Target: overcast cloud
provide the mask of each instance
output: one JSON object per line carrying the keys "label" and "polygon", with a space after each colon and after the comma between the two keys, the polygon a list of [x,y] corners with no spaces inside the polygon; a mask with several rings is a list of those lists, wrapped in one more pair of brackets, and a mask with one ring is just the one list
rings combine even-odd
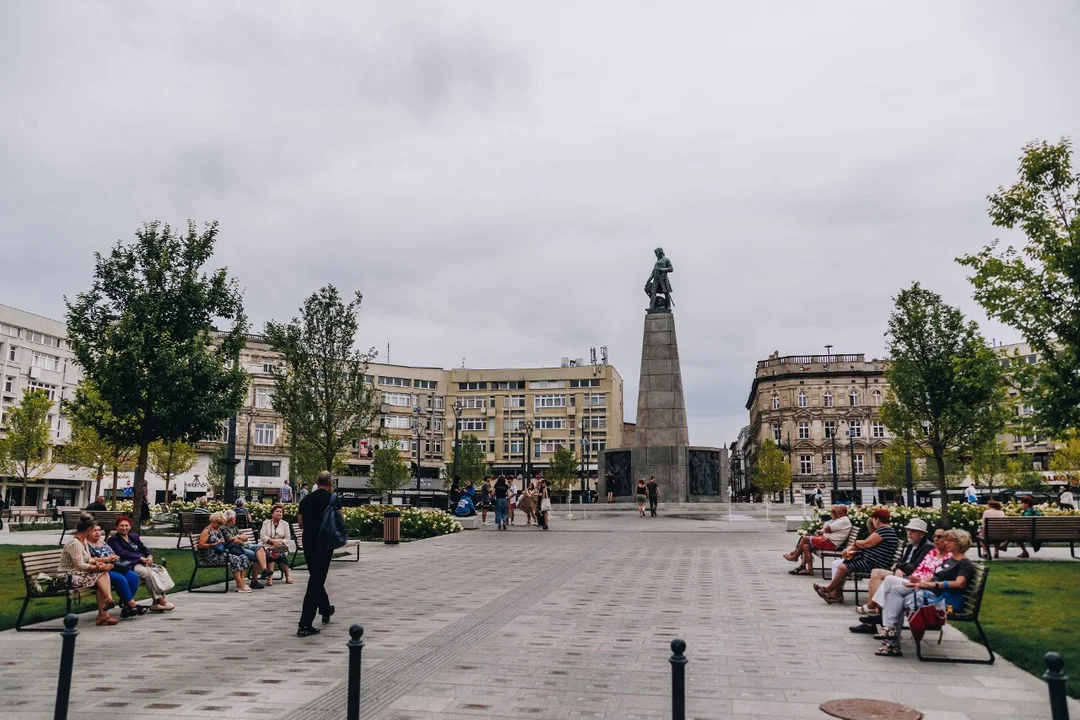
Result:
{"label": "overcast cloud", "polygon": [[984,196],[1013,179],[1020,147],[1030,139],[1080,138],[1076,69],[1080,67],[1080,4],[1073,2],[757,3],[511,2],[8,2],[0,15],[0,302],[60,318],[63,296],[87,289],[95,250],[104,250],[148,220],[220,220],[223,230],[216,260],[240,279],[253,325],[292,316],[305,296],[328,281],[366,295],[359,340],[401,364],[482,367],[552,365],[604,344],[626,383],[627,420],[634,418],[646,280],[657,244],[669,253],[692,443],[715,445],[732,440],[742,425],[755,362],[771,353],[860,352],[880,358],[891,295],[916,278],[981,321],[988,339],[1018,340],[1012,332],[985,321],[954,258],[994,239]]}

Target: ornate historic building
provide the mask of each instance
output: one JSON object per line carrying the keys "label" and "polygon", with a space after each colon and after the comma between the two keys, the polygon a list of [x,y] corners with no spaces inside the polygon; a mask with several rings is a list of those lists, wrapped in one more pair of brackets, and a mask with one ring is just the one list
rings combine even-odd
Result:
{"label": "ornate historic building", "polygon": [[835,477],[840,498],[850,499],[854,480],[860,495],[860,503],[877,499],[876,472],[891,436],[879,418],[880,405],[885,399],[887,384],[884,375],[888,362],[876,359],[867,361],[863,354],[841,354],[784,356],[775,353],[767,359],[759,361],[746,407],[751,417],[743,463],[750,479],[762,443],[769,438],[778,444],[791,467],[796,502],[819,485],[824,485],[826,498],[830,498]]}

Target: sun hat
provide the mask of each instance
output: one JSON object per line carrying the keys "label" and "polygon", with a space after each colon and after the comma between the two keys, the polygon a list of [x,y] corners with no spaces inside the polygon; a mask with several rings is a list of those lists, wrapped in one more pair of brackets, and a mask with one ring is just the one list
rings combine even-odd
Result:
{"label": "sun hat", "polygon": [[920,518],[912,518],[905,527],[906,529],[918,531],[925,533],[928,533],[928,527],[926,522]]}

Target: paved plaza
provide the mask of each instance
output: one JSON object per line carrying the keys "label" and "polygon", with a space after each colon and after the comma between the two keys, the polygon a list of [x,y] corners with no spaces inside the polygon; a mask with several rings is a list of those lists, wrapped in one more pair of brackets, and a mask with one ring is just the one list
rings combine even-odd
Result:
{"label": "paved plaza", "polygon": [[[364,545],[360,564],[334,563],[328,585],[338,613],[318,638],[299,639],[294,634],[306,574],[297,572],[298,582],[249,594],[178,594],[176,612],[128,620],[113,628],[94,628],[91,613],[81,616],[71,706],[72,717],[246,717],[338,720],[344,718],[348,628],[353,621],[365,626],[362,717],[413,720],[432,718],[670,718],[669,640],[679,636],[687,641],[687,716],[699,718],[826,718],[817,705],[834,698],[867,697],[911,704],[932,720],[1049,717],[1046,686],[1002,659],[991,667],[918,663],[909,643],[902,659],[874,657],[875,641],[846,631],[855,619],[849,605],[826,606],[812,591],[810,579],[786,575],[790,566],[779,557],[794,541],[780,521],[682,512],[654,519],[607,511],[569,522],[556,513],[550,533],[520,526],[503,533],[490,528],[398,546]],[[60,646],[58,634],[0,632],[0,718],[52,718]],[[950,628],[940,652],[977,656],[981,649]]]}

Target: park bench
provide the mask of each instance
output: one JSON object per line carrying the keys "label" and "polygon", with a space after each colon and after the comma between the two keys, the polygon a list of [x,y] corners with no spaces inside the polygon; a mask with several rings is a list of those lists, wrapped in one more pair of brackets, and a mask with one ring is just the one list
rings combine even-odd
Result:
{"label": "park bench", "polygon": [[[333,561],[352,562],[359,562],[360,558],[360,540],[349,540],[346,545],[335,550]],[[298,523],[290,523],[290,528],[295,544],[293,555],[289,563],[290,567],[296,567],[295,561],[299,552],[303,550],[303,532]],[[345,555],[339,557],[340,551],[354,546],[356,550],[355,559]]]}
{"label": "park bench", "polygon": [[[95,595],[95,587],[79,589],[71,589],[71,574],[58,572],[62,550],[45,550],[19,554],[27,594],[15,623],[16,631],[60,631],[65,629],[61,626],[56,626],[24,628],[22,624],[26,611],[31,600],[41,598],[64,597],[66,601],[65,615],[71,612],[72,600],[81,601],[82,597]],[[47,575],[51,580],[47,587],[42,587],[37,580],[37,575]]]}
{"label": "park bench", "polygon": [[[985,633],[979,622],[979,613],[989,570],[987,566],[975,562],[975,574],[972,581],[965,592],[964,605],[960,612],[953,612],[948,615],[948,622],[973,622],[980,638],[989,655],[987,660],[972,658],[962,658],[952,659],[941,656],[924,656],[921,651],[921,643],[916,643],[916,653],[919,660],[927,662],[948,662],[964,664],[994,664],[995,657]],[[943,631],[939,636],[939,645],[943,635]]]}
{"label": "park bench", "polygon": [[[984,541],[992,547],[997,544],[1008,541],[1037,543],[1052,542],[1069,542],[1071,557],[1076,558],[1075,543],[1080,542],[1080,516],[1022,516],[1020,517],[994,517],[984,518]],[[979,555],[983,555],[983,543],[977,543]],[[992,553],[984,559],[991,561]]]}
{"label": "park bench", "polygon": [[859,527],[853,524],[845,541],[834,550],[813,550],[812,554],[821,559],[821,573],[823,581],[831,578],[826,577],[826,573],[829,569],[826,565],[826,559],[833,560],[841,557],[844,549],[858,538],[859,531]]}
{"label": "park bench", "polygon": [[[194,565],[192,574],[188,584],[187,592],[204,593],[228,592],[228,587],[232,574],[227,562],[221,563],[207,563],[199,553],[197,546],[201,531],[188,535],[193,555]],[[225,582],[223,590],[194,589],[192,585],[199,569],[224,568]],[[244,539],[245,543],[252,543],[256,542],[254,531],[250,529],[244,529],[238,535]]]}
{"label": "park bench", "polygon": [[[871,575],[870,573],[851,572],[848,576],[854,579],[855,604],[859,605],[859,584],[860,580],[869,580]],[[900,541],[897,545],[894,555],[888,569],[895,567],[897,563],[899,563],[907,544],[906,542]]]}
{"label": "park bench", "polygon": [[9,506],[6,511],[6,516],[9,521],[15,521],[22,523],[29,519],[33,523],[40,519],[50,519],[52,515],[50,510],[46,509],[42,509],[35,506]]}
{"label": "park bench", "polygon": [[78,509],[62,510],[63,530],[58,544],[63,546],[65,534],[69,530],[75,530],[81,516],[87,513],[93,516],[106,536],[115,529],[116,523],[119,517],[127,514],[121,511],[89,511]]}
{"label": "park bench", "polygon": [[179,534],[176,547],[179,549],[183,538],[193,535],[197,536],[209,523],[210,514],[197,512],[177,512]]}

